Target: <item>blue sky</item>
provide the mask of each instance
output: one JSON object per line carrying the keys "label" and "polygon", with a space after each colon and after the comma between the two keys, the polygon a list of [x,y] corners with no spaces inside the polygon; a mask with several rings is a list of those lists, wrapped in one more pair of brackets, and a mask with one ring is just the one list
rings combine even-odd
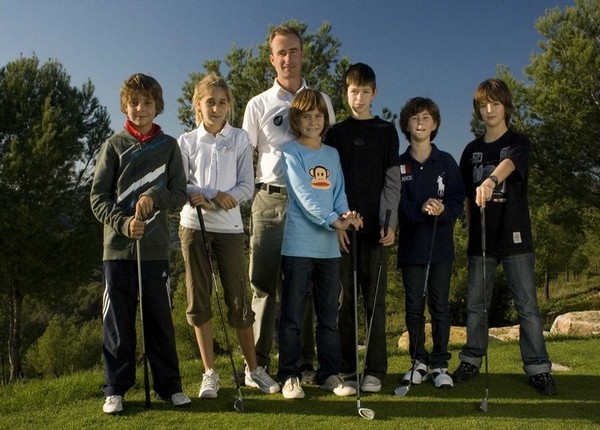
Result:
{"label": "blue sky", "polygon": [[[301,0],[226,0],[212,1],[198,0],[146,1],[88,0],[0,0],[0,65],[35,53],[42,62],[53,57],[62,63],[78,88],[88,77],[95,84],[97,96],[109,112],[113,129],[122,128],[124,118],[119,109],[118,93],[121,82],[132,73],[143,72],[153,75],[162,84],[166,103],[164,112],[156,120],[168,134],[178,137],[184,129],[177,119],[177,98],[181,96],[181,87],[191,73],[203,70],[202,63],[208,59],[222,59],[235,43],[238,47],[255,47],[264,42],[269,25],[293,18],[306,23],[312,33],[324,20],[332,24],[332,34],[341,40],[341,56],[348,56],[351,62],[363,62],[372,66],[377,74],[379,92],[372,110],[378,115],[385,106],[397,113],[408,98],[419,95],[432,98],[440,105],[442,121],[435,143],[458,159],[466,143],[472,139],[469,127],[472,109],[471,98],[476,87],[482,80],[495,75],[498,64],[507,65],[521,80],[523,67],[527,65],[541,38],[533,24],[548,8],[574,5],[574,0]],[[405,140],[401,135],[401,150],[407,149]]]}

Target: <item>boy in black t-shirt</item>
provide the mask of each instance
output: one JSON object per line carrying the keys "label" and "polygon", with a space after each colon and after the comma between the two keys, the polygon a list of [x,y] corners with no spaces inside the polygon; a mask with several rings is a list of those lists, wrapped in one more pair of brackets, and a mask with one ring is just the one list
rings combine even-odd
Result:
{"label": "boy in black t-shirt", "polygon": [[[514,109],[511,92],[506,84],[498,79],[489,79],[480,84],[474,96],[473,103],[476,114],[485,124],[485,134],[467,145],[461,157],[460,168],[466,188],[465,210],[467,218],[469,240],[468,255],[467,342],[460,354],[460,364],[453,376],[454,382],[466,381],[477,375],[487,344],[485,309],[489,308],[497,265],[502,263],[513,300],[517,309],[520,328],[520,347],[524,370],[529,377],[529,383],[543,394],[551,395],[556,392],[554,381],[550,373],[551,365],[546,348],[537,301],[534,272],[534,257],[527,191],[530,142],[527,136],[508,130],[509,118]],[[486,258],[484,263],[482,253],[480,207],[485,211]],[[482,285],[486,286],[486,302],[484,310]],[[483,263],[486,269],[486,283],[483,282]]]}
{"label": "boy in black t-shirt", "polygon": [[[377,93],[375,72],[367,65],[358,63],[349,67],[344,76],[345,93],[351,112],[351,117],[331,127],[326,134],[325,143],[338,149],[345,181],[346,193],[349,205],[363,216],[363,229],[357,233],[358,265],[358,281],[367,312],[367,322],[373,316],[364,379],[361,383],[361,390],[367,392],[377,392],[381,390],[381,383],[387,372],[387,356],[385,326],[385,299],[387,287],[387,259],[383,259],[382,271],[377,290],[377,276],[379,268],[380,246],[390,247],[394,242],[398,208],[400,196],[399,140],[395,126],[371,114],[371,104]],[[341,374],[352,375],[356,369],[355,357],[354,308],[352,259],[349,253],[350,243],[346,232],[339,232],[338,236],[342,257],[341,272],[342,294],[339,316],[339,327],[342,350]],[[391,210],[390,222],[387,234],[384,234],[385,212]]]}

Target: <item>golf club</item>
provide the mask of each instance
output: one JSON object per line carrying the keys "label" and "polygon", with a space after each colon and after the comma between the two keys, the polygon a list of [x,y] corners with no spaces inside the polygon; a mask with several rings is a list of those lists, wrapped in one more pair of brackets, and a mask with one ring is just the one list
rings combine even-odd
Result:
{"label": "golf club", "polygon": [[140,250],[141,248],[140,242],[142,241],[138,239],[136,242],[136,255],[137,263],[138,285],[138,290],[140,314],[141,328],[142,350],[144,369],[144,379],[145,401],[146,408],[150,408],[151,404],[150,395],[149,378],[148,361],[146,353],[145,338],[145,330],[143,312],[143,302],[142,298],[143,294],[142,283],[141,256]]}
{"label": "golf club", "polygon": [[373,420],[375,416],[374,411],[370,409],[361,407],[360,393],[359,368],[358,336],[358,298],[357,259],[358,250],[357,243],[357,238],[356,229],[353,227],[351,235],[352,268],[353,270],[353,280],[355,329],[355,341],[356,347],[355,351],[356,357],[356,376],[357,380],[356,393],[356,404],[359,415],[363,418],[369,420]]}
{"label": "golf club", "polygon": [[433,250],[435,241],[437,226],[439,215],[434,216],[431,241],[429,251],[427,266],[426,267],[421,310],[420,321],[417,329],[415,343],[412,356],[412,366],[408,385],[401,385],[395,389],[395,394],[400,397],[404,397],[409,392],[412,385],[416,362],[416,353],[420,338],[421,327],[424,323],[424,317],[428,288],[428,282]]}
{"label": "golf club", "polygon": [[485,352],[484,356],[485,364],[485,375],[484,379],[485,389],[485,395],[480,404],[479,409],[485,413],[488,409],[488,397],[489,393],[488,376],[488,318],[486,282],[486,237],[485,214],[485,207],[480,207],[481,240],[482,256],[483,295],[484,316],[485,336]]}
{"label": "golf club", "polygon": [[[383,265],[385,253],[385,247],[380,244],[379,263],[378,273],[377,275],[375,293],[373,300],[372,309],[370,320],[367,328],[366,341],[365,354],[360,378],[357,383],[360,385],[364,380],[364,376],[366,365],[369,349],[370,340],[371,332],[376,306],[380,281]],[[389,225],[391,214],[391,210],[386,210],[384,226],[384,236],[386,236],[388,232]],[[367,305],[365,302],[365,309],[367,309]]]}
{"label": "golf club", "polygon": [[201,232],[206,251],[211,274],[217,300],[217,303],[226,343],[227,349],[231,364],[237,390],[238,396],[234,403],[234,410],[241,413],[245,411],[240,386],[236,372],[235,366],[226,326],[225,319],[223,314],[218,284],[216,278],[212,258],[212,253],[210,244],[207,239],[202,211],[200,206],[196,206],[198,216],[200,224]]}

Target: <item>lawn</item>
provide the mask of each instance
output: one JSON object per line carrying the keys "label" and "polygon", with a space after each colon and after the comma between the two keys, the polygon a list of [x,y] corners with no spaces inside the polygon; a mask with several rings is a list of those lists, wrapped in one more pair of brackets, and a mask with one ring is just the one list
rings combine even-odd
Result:
{"label": "lawn", "polygon": [[[390,354],[390,372],[380,394],[362,394],[361,405],[375,411],[375,419],[369,422],[358,415],[356,397],[339,398],[312,386],[305,387],[306,398],[302,400],[286,400],[280,394],[265,395],[251,389],[242,388],[245,412],[241,414],[234,412],[233,405],[237,392],[231,380],[231,372],[227,357],[220,357],[217,365],[222,381],[219,397],[213,400],[201,400],[196,397],[201,381],[201,364],[196,361],[185,361],[181,365],[185,390],[192,398],[192,407],[176,409],[163,402],[153,401],[151,410],[144,407],[143,385],[141,380],[127,395],[124,412],[118,416],[108,416],[102,413],[102,370],[98,369],[56,379],[34,380],[0,388],[0,427],[8,429],[201,429],[364,429],[467,429],[474,428],[497,429],[577,429],[600,428],[600,362],[596,359],[600,346],[600,337],[582,339],[549,338],[547,344],[552,361],[570,369],[554,373],[559,394],[551,397],[541,396],[529,386],[522,371],[518,344],[494,342],[489,347],[489,392],[488,413],[479,411],[479,405],[484,393],[484,378],[482,374],[471,382],[456,385],[452,390],[436,390],[429,381],[412,388],[405,398],[394,397],[393,391],[409,364],[408,355],[395,351]],[[454,347],[451,371],[458,365],[458,349]],[[235,358],[241,366],[241,357]]]}

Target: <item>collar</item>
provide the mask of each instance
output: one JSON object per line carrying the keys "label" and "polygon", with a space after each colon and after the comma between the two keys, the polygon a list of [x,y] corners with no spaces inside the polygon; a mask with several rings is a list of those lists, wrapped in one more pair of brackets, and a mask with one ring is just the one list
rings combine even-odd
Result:
{"label": "collar", "polygon": [[125,129],[139,142],[143,143],[149,140],[161,132],[161,127],[157,124],[153,123],[150,131],[146,134],[141,133],[134,127],[132,122],[127,118],[125,124]]}
{"label": "collar", "polygon": [[[424,164],[425,164],[431,161],[436,161],[439,157],[441,152],[433,142],[431,144],[432,149],[430,155],[427,159]],[[409,145],[405,152],[406,156],[413,162],[414,162],[421,164],[416,160],[414,159],[410,152],[410,145]]]}
{"label": "collar", "polygon": [[207,136],[212,139],[216,139],[220,136],[226,137],[230,135],[232,130],[232,128],[227,121],[224,126],[221,130],[217,135],[213,137],[213,135],[207,132],[205,128],[203,123],[201,123],[197,129],[198,131],[198,138],[202,140],[204,140]]}
{"label": "collar", "polygon": [[[278,94],[287,95],[291,95],[292,97],[296,94],[293,94],[282,87],[278,82],[276,78],[275,78],[273,87],[272,87],[277,93]],[[304,78],[302,78],[302,82],[301,86],[297,92],[296,93],[308,87]]]}

